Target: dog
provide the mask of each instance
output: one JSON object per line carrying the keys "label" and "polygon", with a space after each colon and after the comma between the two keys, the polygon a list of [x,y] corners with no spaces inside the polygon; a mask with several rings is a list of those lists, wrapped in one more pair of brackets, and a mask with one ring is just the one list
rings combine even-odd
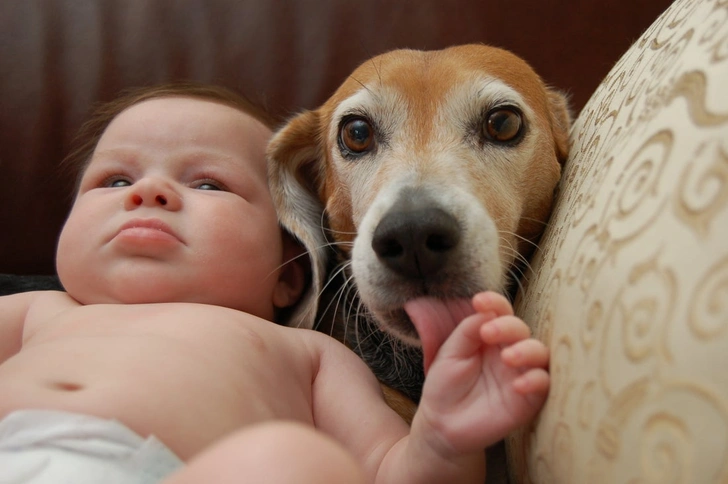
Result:
{"label": "dog", "polygon": [[[455,312],[455,303],[486,289],[507,293],[513,288],[550,215],[554,194],[569,147],[568,136],[571,120],[566,96],[547,86],[525,61],[506,50],[484,45],[462,45],[436,51],[395,50],[370,59],[357,68],[319,109],[299,113],[274,134],[268,149],[270,186],[282,225],[301,242],[310,257],[312,282],[296,315],[300,326],[314,328],[323,323],[323,314],[334,313],[332,326],[326,329],[341,338],[365,360],[383,384],[418,402],[424,377],[421,339],[406,304],[424,298],[439,301],[445,311]],[[335,295],[321,299],[327,289]]]}

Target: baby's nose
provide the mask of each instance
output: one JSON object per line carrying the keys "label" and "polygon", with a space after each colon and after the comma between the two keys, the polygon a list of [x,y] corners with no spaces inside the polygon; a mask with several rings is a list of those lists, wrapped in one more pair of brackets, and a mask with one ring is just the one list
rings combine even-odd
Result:
{"label": "baby's nose", "polygon": [[131,187],[126,200],[126,207],[128,210],[143,206],[152,206],[161,207],[167,210],[178,210],[181,205],[181,197],[170,183],[164,180],[158,179],[145,178],[134,183]]}
{"label": "baby's nose", "polygon": [[156,203],[160,205],[167,205],[167,197],[162,194],[155,195],[157,196],[152,195],[145,198],[138,193],[132,194],[132,204],[139,206],[144,204],[145,200],[152,200]]}

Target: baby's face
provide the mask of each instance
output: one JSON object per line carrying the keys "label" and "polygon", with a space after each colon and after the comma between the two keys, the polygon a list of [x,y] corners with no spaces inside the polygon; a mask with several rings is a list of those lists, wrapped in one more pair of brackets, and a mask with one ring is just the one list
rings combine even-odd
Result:
{"label": "baby's face", "polygon": [[80,184],[79,192],[59,240],[57,256],[58,273],[68,293],[84,304],[97,303],[198,302],[227,306],[272,318],[272,296],[282,261],[281,234],[267,184],[264,150],[271,132],[258,121],[234,108],[208,101],[181,97],[170,97],[144,101],[125,110],[109,125],[100,140]]}

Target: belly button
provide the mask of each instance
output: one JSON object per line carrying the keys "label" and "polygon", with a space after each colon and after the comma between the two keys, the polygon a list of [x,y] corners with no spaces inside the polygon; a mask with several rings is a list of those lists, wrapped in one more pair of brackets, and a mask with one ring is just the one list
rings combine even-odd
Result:
{"label": "belly button", "polygon": [[74,391],[78,391],[83,389],[83,385],[77,383],[69,382],[53,382],[49,385],[53,388],[57,390],[73,392]]}

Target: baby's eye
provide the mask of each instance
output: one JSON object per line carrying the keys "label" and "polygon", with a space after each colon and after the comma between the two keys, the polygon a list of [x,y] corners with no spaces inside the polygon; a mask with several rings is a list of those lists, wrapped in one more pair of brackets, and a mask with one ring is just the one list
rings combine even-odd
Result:
{"label": "baby's eye", "polygon": [[132,185],[131,181],[127,179],[123,178],[112,178],[107,180],[104,184],[104,186],[111,188],[127,187]]}
{"label": "baby's eye", "polygon": [[196,189],[205,190],[221,191],[225,189],[221,183],[210,180],[205,180],[198,182],[195,186]]}

